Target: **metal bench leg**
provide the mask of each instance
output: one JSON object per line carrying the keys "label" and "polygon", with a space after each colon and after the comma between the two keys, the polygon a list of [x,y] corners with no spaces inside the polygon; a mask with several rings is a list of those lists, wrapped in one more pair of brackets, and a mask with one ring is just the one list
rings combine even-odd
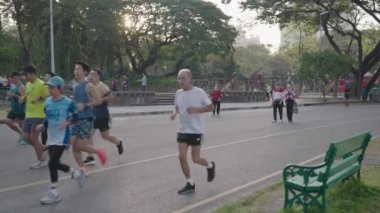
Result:
{"label": "metal bench leg", "polygon": [[289,207],[289,191],[287,187],[285,185],[285,196],[284,205],[284,209],[290,208]]}
{"label": "metal bench leg", "polygon": [[325,189],[321,192],[323,193],[322,196],[322,209],[324,213],[327,213],[328,199],[328,197],[326,189]]}

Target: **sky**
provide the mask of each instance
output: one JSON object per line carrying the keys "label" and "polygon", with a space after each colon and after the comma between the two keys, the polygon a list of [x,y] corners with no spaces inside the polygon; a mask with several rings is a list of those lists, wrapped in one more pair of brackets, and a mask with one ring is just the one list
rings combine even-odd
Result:
{"label": "sky", "polygon": [[[271,51],[273,52],[277,51],[280,45],[281,39],[281,31],[277,25],[272,25],[257,23],[257,20],[255,20],[256,14],[254,11],[242,11],[239,4],[240,0],[232,0],[230,4],[226,5],[221,3],[221,0],[203,0],[206,1],[212,2],[215,4],[226,14],[232,17],[232,24],[237,27],[244,26],[249,26],[244,29],[247,31],[247,36],[249,37],[254,36],[252,37],[258,36],[262,44],[268,45],[272,45]],[[254,25],[250,27],[249,25]]]}

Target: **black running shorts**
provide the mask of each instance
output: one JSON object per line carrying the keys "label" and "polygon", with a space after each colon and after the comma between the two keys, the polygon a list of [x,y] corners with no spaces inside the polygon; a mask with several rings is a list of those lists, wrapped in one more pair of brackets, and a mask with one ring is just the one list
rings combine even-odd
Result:
{"label": "black running shorts", "polygon": [[177,136],[177,142],[180,143],[185,143],[189,145],[190,146],[195,146],[202,145],[203,141],[203,134],[196,134],[182,133],[178,133]]}
{"label": "black running shorts", "polygon": [[109,126],[110,121],[109,117],[105,117],[103,118],[95,118],[94,123],[94,130],[99,129],[100,132],[104,132],[109,130],[110,128],[110,124]]}

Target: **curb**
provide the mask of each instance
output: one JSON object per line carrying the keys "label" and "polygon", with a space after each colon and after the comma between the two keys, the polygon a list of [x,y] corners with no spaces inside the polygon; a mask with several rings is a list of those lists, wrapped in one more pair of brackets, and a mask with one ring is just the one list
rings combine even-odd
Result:
{"label": "curb", "polygon": [[[116,117],[138,116],[151,115],[156,115],[169,114],[173,112],[172,110],[162,110],[160,111],[138,112],[134,112],[116,113],[111,113],[111,116]],[[220,110],[222,111],[230,111],[247,110],[266,109],[272,108],[273,107],[269,105],[267,106],[262,106],[242,107],[234,107],[224,108]],[[323,103],[322,102],[316,103],[310,103],[298,104],[298,108],[299,107],[316,106],[325,105],[345,103],[342,101],[331,101],[333,102],[329,102]],[[359,102],[353,102],[356,103],[361,103]]]}

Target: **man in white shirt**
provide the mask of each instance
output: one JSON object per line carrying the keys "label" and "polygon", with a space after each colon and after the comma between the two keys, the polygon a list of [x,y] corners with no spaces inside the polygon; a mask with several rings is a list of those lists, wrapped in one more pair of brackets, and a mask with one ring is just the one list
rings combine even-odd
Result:
{"label": "man in white shirt", "polygon": [[178,191],[178,194],[183,194],[193,192],[195,191],[195,184],[190,174],[190,168],[187,159],[187,154],[189,146],[191,146],[191,155],[194,163],[205,166],[207,170],[208,175],[207,179],[209,183],[214,180],[215,174],[215,163],[200,157],[204,131],[204,123],[201,117],[202,113],[210,112],[214,109],[212,103],[207,94],[201,89],[192,85],[191,83],[192,75],[190,70],[186,69],[179,70],[178,79],[179,85],[181,89],[176,92],[175,99],[175,112],[170,117],[173,121],[179,114],[180,125],[177,136],[180,163],[183,173],[187,179],[187,183],[182,189]]}

